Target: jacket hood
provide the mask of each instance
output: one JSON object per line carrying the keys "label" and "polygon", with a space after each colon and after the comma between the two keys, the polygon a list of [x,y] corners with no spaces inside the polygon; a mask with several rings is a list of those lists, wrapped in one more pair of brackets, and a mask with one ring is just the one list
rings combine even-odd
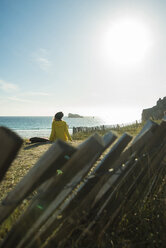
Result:
{"label": "jacket hood", "polygon": [[54,122],[56,126],[60,127],[65,125],[65,122],[63,121],[55,121],[54,119],[53,123]]}

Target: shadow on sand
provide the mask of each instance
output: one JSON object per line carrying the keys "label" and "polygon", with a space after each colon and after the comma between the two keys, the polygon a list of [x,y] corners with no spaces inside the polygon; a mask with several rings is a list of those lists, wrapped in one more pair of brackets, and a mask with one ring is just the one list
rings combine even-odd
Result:
{"label": "shadow on sand", "polygon": [[54,142],[48,141],[44,142],[42,142],[32,143],[34,144],[30,143],[26,145],[29,145],[25,147],[24,150],[26,150],[37,147],[42,145],[51,144]]}

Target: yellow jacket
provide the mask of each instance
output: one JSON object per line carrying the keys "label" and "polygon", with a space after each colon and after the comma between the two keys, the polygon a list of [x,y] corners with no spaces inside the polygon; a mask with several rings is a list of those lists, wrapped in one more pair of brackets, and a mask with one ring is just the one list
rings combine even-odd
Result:
{"label": "yellow jacket", "polygon": [[66,122],[61,120],[62,121],[57,121],[53,120],[52,124],[52,128],[51,133],[49,140],[51,141],[55,141],[56,139],[60,139],[64,141],[71,140],[72,140],[70,135],[68,131],[68,128]]}

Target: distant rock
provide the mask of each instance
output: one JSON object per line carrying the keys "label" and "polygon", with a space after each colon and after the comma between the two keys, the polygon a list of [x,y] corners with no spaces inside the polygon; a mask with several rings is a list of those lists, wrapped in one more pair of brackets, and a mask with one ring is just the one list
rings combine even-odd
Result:
{"label": "distant rock", "polygon": [[80,114],[75,114],[69,113],[68,116],[70,118],[83,118],[83,116],[78,115]]}
{"label": "distant rock", "polygon": [[159,120],[163,118],[166,113],[166,97],[162,98],[164,99],[159,98],[159,99],[156,104],[156,105],[151,108],[145,109],[143,109],[142,114],[142,121],[147,121],[149,119],[155,120]]}

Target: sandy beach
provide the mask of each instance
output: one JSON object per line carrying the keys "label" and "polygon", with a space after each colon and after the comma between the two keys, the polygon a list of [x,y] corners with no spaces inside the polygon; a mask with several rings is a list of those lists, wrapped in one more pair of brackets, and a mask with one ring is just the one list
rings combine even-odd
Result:
{"label": "sandy beach", "polygon": [[[48,143],[40,144],[42,143],[29,144],[28,142],[24,142],[15,159],[11,165],[4,178],[0,185],[0,199],[2,200],[11,189],[20,181],[22,177],[27,174],[31,167],[33,167],[40,157],[51,147],[52,143],[46,144]],[[79,140],[75,140],[71,142],[68,143],[71,145],[75,147],[77,147],[83,141]]]}

